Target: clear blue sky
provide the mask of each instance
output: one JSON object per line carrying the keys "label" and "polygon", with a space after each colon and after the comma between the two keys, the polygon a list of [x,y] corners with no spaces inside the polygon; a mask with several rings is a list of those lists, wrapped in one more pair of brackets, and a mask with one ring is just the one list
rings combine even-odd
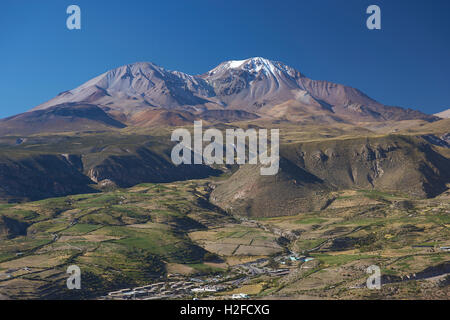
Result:
{"label": "clear blue sky", "polygon": [[[195,74],[206,72],[224,60],[237,59],[259,56],[281,61],[299,70],[311,78],[327,80],[355,87],[383,103],[419,109],[427,113],[434,113],[450,107],[450,0],[390,0],[386,1],[364,0],[173,0],[154,1],[150,0],[82,0],[28,1],[2,0],[0,8],[0,95],[0,118],[23,112],[112,68],[138,61],[150,61],[169,69]],[[82,31],[69,31],[66,27],[66,7],[71,4],[80,5],[82,12]],[[371,4],[380,5],[382,12],[382,31],[369,31],[365,25],[367,7]]]}

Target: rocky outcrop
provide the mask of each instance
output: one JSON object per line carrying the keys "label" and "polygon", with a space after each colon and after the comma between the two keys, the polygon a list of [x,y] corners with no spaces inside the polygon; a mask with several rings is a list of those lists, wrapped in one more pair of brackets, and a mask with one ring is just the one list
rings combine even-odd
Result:
{"label": "rocky outcrop", "polygon": [[297,214],[303,212],[325,209],[333,200],[329,191],[352,189],[362,189],[404,193],[414,198],[434,197],[445,191],[450,180],[450,160],[434,150],[433,146],[419,138],[399,136],[387,136],[385,137],[342,139],[333,139],[316,142],[294,144],[282,147],[280,153],[280,170],[277,175],[264,177],[259,175],[258,167],[245,165],[226,181],[219,183],[211,194],[211,201],[224,209],[236,214],[261,217]]}
{"label": "rocky outcrop", "polygon": [[18,221],[19,220],[14,219],[4,216],[0,216],[0,239],[9,239],[13,238],[17,236],[26,235],[27,233],[27,229],[29,225],[27,223]]}
{"label": "rocky outcrop", "polygon": [[19,156],[0,156],[0,202],[17,202],[27,200],[38,200],[50,197],[55,197],[75,194],[96,192],[100,189],[105,190],[113,189],[117,187],[129,187],[141,183],[160,183],[203,178],[220,175],[222,171],[203,165],[174,165],[170,158],[170,146],[148,147],[140,145],[127,148],[94,148],[82,156],[73,154],[34,154]]}
{"label": "rocky outcrop", "polygon": [[434,150],[430,144],[419,138],[400,136],[387,136],[383,137],[327,140],[315,143],[305,143],[285,149],[284,155],[300,167],[329,183],[339,189],[352,188],[363,188],[406,193],[414,197],[433,197],[445,191],[446,185],[450,180],[450,160]]}
{"label": "rocky outcrop", "polygon": [[210,201],[227,211],[233,214],[255,217],[266,217],[284,215],[294,215],[304,211],[312,211],[319,210],[325,206],[330,199],[328,194],[334,187],[318,177],[297,166],[287,159],[282,157],[280,160],[280,166],[278,174],[273,176],[260,176],[260,166],[252,165],[247,165],[241,166],[239,170],[227,180],[218,184],[211,194]]}
{"label": "rocky outcrop", "polygon": [[154,182],[156,183],[205,178],[209,176],[219,175],[222,172],[205,165],[183,165],[175,166],[170,159],[145,147],[140,147],[133,154],[113,155],[108,157],[88,170],[87,175],[94,181],[98,183],[108,180],[121,187],[129,187],[140,183],[149,182]]}
{"label": "rocky outcrop", "polygon": [[0,157],[0,200],[4,201],[15,202],[25,200],[37,200],[50,197],[64,196],[72,194],[96,192],[89,185],[94,183],[80,171],[82,166],[80,157],[75,155],[64,155],[43,154],[26,156],[20,158]]}

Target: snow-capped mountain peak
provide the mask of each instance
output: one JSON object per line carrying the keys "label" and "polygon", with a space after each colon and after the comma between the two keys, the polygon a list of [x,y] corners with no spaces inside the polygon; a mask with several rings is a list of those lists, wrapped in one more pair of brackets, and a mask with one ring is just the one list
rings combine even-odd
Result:
{"label": "snow-capped mountain peak", "polygon": [[246,71],[250,73],[257,73],[262,72],[267,75],[271,74],[273,75],[277,74],[286,73],[292,76],[295,74],[295,70],[292,68],[279,62],[269,60],[265,58],[259,57],[255,57],[242,60],[232,60],[221,63],[220,65],[209,72],[208,75],[213,75],[229,70],[239,70]]}
{"label": "snow-capped mountain peak", "polygon": [[307,78],[294,69],[280,62],[258,57],[248,59],[225,61],[207,73],[200,75],[189,75],[183,72],[171,71],[152,63],[142,62],[130,64],[113,69],[83,84],[77,88],[62,93],[50,100],[34,108],[33,110],[45,109],[57,105],[71,103],[81,103],[99,106],[103,108],[128,115],[152,108],[194,110],[211,109],[237,109],[253,112],[266,112],[272,108],[289,101],[305,105],[314,106],[320,109],[354,119],[375,119],[379,120],[394,119],[434,119],[434,117],[421,114],[411,110],[387,107],[372,99],[358,90],[353,88],[324,81],[317,81]]}
{"label": "snow-capped mountain peak", "polygon": [[272,71],[272,73],[276,69],[274,65],[270,60],[260,57],[253,57],[255,58],[251,58],[244,60],[235,60],[229,61],[227,67],[231,69],[245,69],[245,70],[258,72],[263,69],[266,71]]}

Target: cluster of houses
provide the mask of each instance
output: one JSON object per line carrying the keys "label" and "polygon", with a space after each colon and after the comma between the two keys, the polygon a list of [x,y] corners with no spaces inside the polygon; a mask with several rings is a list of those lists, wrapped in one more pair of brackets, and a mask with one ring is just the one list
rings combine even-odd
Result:
{"label": "cluster of houses", "polygon": [[118,291],[110,292],[107,297],[111,299],[139,299],[152,298],[156,299],[171,298],[181,297],[192,293],[196,289],[198,288],[198,284],[193,281],[179,281],[175,282],[160,282],[132,289],[123,289]]}
{"label": "cluster of houses", "polygon": [[131,289],[124,289],[108,293],[109,294],[102,299],[122,299],[126,300],[130,299],[149,300],[156,299],[179,298],[189,296],[195,296],[196,294],[207,293],[213,293],[225,290],[230,287],[231,284],[216,284],[212,283],[220,280],[215,278],[206,280],[192,278],[187,281],[178,281],[160,282]]}
{"label": "cluster of houses", "polygon": [[240,294],[234,294],[232,295],[232,299],[248,299],[249,297],[248,295],[243,293],[238,293]]}
{"label": "cluster of houses", "polygon": [[[274,268],[267,265],[268,259],[264,258],[254,261],[234,266],[234,275],[229,275],[225,277],[217,276],[203,279],[178,277],[172,278],[166,282],[160,282],[131,289],[124,289],[117,291],[111,292],[102,299],[137,299],[141,300],[164,299],[169,299],[191,297],[195,297],[198,295],[208,295],[238,287],[253,277],[263,274],[274,276],[285,276],[291,272],[291,268],[287,267]],[[283,265],[288,261],[301,263],[313,260],[311,257],[299,256],[293,253],[290,255],[275,259]],[[248,295],[241,293],[232,295],[231,299],[247,299]]]}
{"label": "cluster of houses", "polygon": [[297,253],[291,253],[290,255],[278,257],[276,260],[282,265],[285,265],[293,263],[303,263],[308,262],[314,260],[314,258],[296,254]]}

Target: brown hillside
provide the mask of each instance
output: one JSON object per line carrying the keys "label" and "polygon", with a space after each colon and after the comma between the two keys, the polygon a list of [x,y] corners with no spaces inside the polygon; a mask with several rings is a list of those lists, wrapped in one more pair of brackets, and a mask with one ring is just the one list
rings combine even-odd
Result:
{"label": "brown hillside", "polygon": [[264,177],[259,175],[259,170],[254,166],[243,166],[227,180],[217,185],[211,197],[212,201],[223,208],[239,214],[261,217],[283,215],[316,210],[326,207],[333,199],[329,192],[333,190],[356,189],[378,190],[406,194],[411,197],[420,198],[433,197],[447,190],[446,184],[450,182],[450,160],[436,151],[432,145],[420,138],[400,136],[387,136],[383,137],[344,139],[335,139],[313,142],[294,144],[282,147],[279,173],[274,176]]}

